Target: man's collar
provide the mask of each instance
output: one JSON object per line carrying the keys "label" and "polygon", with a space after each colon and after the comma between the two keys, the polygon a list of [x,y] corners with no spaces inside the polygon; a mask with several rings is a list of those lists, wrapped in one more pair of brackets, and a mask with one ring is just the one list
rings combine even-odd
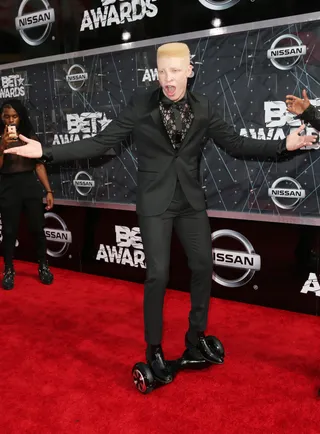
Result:
{"label": "man's collar", "polygon": [[[149,109],[152,110],[159,107],[159,103],[160,103],[163,92],[161,87],[159,87],[153,91],[150,97],[149,104]],[[194,105],[199,103],[199,101],[196,95],[191,91],[187,89],[186,94],[187,99],[188,103],[191,107],[194,107]]]}
{"label": "man's collar", "polygon": [[164,105],[168,106],[177,105],[177,106],[183,104],[188,103],[188,93],[187,89],[186,92],[184,96],[180,100],[176,101],[171,100],[166,96],[161,88],[158,96],[159,100],[160,103],[161,101]]}

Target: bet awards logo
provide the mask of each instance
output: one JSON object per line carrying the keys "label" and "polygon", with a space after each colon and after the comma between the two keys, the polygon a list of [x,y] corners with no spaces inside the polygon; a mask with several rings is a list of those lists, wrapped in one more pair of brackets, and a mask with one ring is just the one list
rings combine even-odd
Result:
{"label": "bet awards logo", "polygon": [[214,10],[223,10],[228,9],[239,3],[240,0],[199,0],[199,1],[201,4],[209,9]]}
{"label": "bet awards logo", "polygon": [[132,22],[141,20],[146,17],[151,18],[156,16],[158,12],[158,7],[154,4],[158,0],[133,0],[129,1],[117,0],[101,0],[101,7],[97,8],[96,10],[92,9],[84,11],[80,31],[91,30],[113,25],[122,25],[126,22]]}
{"label": "bet awards logo", "polygon": [[109,263],[115,263],[123,265],[128,265],[132,267],[137,267],[146,268],[145,261],[145,256],[139,227],[135,227],[131,229],[125,226],[115,226],[116,240],[116,246],[112,246],[100,244],[96,259],[97,261],[102,260]]}
{"label": "bet awards logo", "polygon": [[66,80],[70,88],[74,91],[80,91],[80,90],[84,85],[88,79],[88,75],[84,68],[80,65],[76,64],[70,67],[67,73]]}
{"label": "bet awards logo", "polygon": [[[240,135],[246,137],[250,137],[262,140],[284,140],[287,136],[289,134],[293,133],[297,128],[301,126],[301,120],[297,119],[295,115],[288,112],[284,101],[264,101],[264,110],[265,128],[241,128]],[[317,140],[314,144],[301,148],[300,150],[320,149],[319,140],[319,133],[313,128],[308,125],[305,129],[305,135],[314,135]],[[314,106],[319,107],[319,100],[309,100]],[[283,128],[288,126],[290,128]]]}
{"label": "bet awards logo", "polygon": [[148,82],[153,82],[158,81],[158,72],[157,68],[153,68],[153,69],[148,68],[146,69],[138,69],[138,73],[140,71],[144,72],[143,73],[142,81],[143,83]]}
{"label": "bet awards logo", "polygon": [[[48,37],[51,31],[52,24],[55,20],[55,16],[54,9],[51,8],[47,0],[38,0],[38,2],[42,4],[43,8],[40,10],[33,12],[25,13],[25,10],[31,9],[30,8],[34,2],[31,0],[23,0],[20,5],[16,19],[15,17],[15,22],[16,30],[19,31],[21,38],[29,45],[33,46],[37,46],[43,43]],[[34,30],[32,33],[28,34],[29,29],[40,28],[39,36],[34,36]]]}
{"label": "bet awards logo", "polygon": [[112,119],[108,119],[105,113],[101,112],[95,112],[93,113],[87,112],[79,114],[67,114],[67,126],[68,134],[54,134],[53,145],[58,145],[68,143],[95,136],[96,134],[105,129],[108,124],[112,121]]}
{"label": "bet awards logo", "polygon": [[14,74],[16,75],[2,76],[1,79],[0,98],[15,98],[24,97],[25,95],[24,78],[19,74]]}
{"label": "bet awards logo", "polygon": [[82,196],[87,196],[95,185],[95,181],[92,179],[91,175],[84,171],[79,171],[76,175],[73,181],[73,184],[77,192]]}
{"label": "bet awards logo", "polygon": [[[278,69],[283,70],[290,70],[299,63],[300,59],[305,55],[307,51],[306,47],[300,39],[300,38],[295,35],[286,34],[278,37],[272,44],[271,48],[267,51],[267,56],[271,61],[274,66]],[[285,40],[285,44],[283,47],[280,43]],[[280,59],[285,59],[285,62],[281,62]],[[292,59],[292,60],[288,62],[288,59]]]}
{"label": "bet awards logo", "polygon": [[304,284],[303,289],[302,287],[301,293],[307,294],[307,293],[311,292],[315,294],[315,296],[316,296],[320,297],[320,287],[318,279],[315,273],[310,273],[308,278]]}
{"label": "bet awards logo", "polygon": [[45,235],[48,243],[47,254],[52,257],[59,258],[63,256],[68,252],[69,246],[72,242],[72,234],[68,229],[66,224],[62,218],[56,214],[48,211],[45,215],[46,222],[50,221],[50,225],[44,229]]}
{"label": "bet awards logo", "polygon": [[241,270],[244,272],[240,277],[234,279],[230,279],[220,276],[214,270],[212,277],[214,281],[223,286],[232,288],[236,288],[247,284],[253,277],[256,271],[259,271],[261,267],[261,259],[259,255],[255,253],[253,246],[248,239],[241,234],[232,230],[223,229],[215,232],[211,235],[213,246],[217,240],[222,237],[231,238],[239,242],[245,250],[228,250],[214,247],[212,251],[213,255],[213,263],[217,266],[226,267]]}
{"label": "bet awards logo", "polygon": [[[299,183],[299,182],[292,178],[288,177],[282,177],[273,182],[272,186],[268,190],[268,195],[272,200],[277,207],[287,210],[293,209],[301,200],[301,199],[305,198],[305,191]],[[287,184],[292,185],[293,183],[294,188],[279,188],[278,185],[284,182]]]}

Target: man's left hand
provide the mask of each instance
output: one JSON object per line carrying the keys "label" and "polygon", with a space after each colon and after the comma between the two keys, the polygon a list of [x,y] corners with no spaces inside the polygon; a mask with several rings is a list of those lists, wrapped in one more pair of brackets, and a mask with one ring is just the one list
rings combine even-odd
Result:
{"label": "man's left hand", "polygon": [[54,200],[53,194],[50,191],[49,193],[47,193],[46,197],[46,201],[47,207],[46,205],[46,210],[49,210],[53,208]]}
{"label": "man's left hand", "polygon": [[286,143],[286,147],[288,151],[295,151],[303,147],[313,145],[317,140],[317,139],[314,135],[304,136],[305,135],[300,136],[299,134],[305,129],[306,125],[302,124],[296,131],[287,136]]}

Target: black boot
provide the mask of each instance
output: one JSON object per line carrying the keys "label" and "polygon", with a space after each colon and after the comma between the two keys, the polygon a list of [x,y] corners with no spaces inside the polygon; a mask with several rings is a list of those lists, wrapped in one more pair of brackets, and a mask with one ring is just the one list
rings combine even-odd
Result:
{"label": "black boot", "polygon": [[169,369],[165,361],[165,360],[161,345],[148,345],[147,348],[146,355],[147,361],[157,379],[164,383],[168,383],[172,382],[173,378],[172,374]]}
{"label": "black boot", "polygon": [[43,284],[50,285],[53,281],[54,278],[53,275],[50,270],[47,262],[40,262],[38,271],[40,280]]}
{"label": "black boot", "polygon": [[3,273],[2,288],[5,290],[10,290],[14,288],[14,280],[15,272],[13,266],[5,266],[4,275]]}

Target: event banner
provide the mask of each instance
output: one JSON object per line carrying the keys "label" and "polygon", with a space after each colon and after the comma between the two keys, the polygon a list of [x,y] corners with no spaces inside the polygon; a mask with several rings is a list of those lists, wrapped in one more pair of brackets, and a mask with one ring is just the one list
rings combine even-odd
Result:
{"label": "event banner", "polygon": [[[305,226],[259,222],[251,222],[228,219],[220,219],[210,218],[213,254],[212,297],[220,298],[320,316],[320,237],[318,228]],[[82,207],[77,209],[67,206],[55,206],[52,211],[45,213],[45,233],[47,240],[47,251],[49,264],[56,267],[109,277],[143,283],[146,276],[146,266],[145,255],[136,213],[130,211]],[[173,233],[171,252],[170,274],[168,288],[189,292],[191,275],[186,257],[177,235]],[[36,262],[33,238],[29,231],[26,219],[22,218],[16,242],[15,259]],[[2,226],[0,218],[0,254],[2,254]],[[35,264],[35,277],[37,268]]]}
{"label": "event banner", "polygon": [[[316,315],[320,315],[320,289],[319,278],[320,238],[318,229],[313,227],[264,222],[250,222],[235,220],[210,218],[213,255],[212,296],[215,297]],[[125,276],[127,280],[143,283],[146,275],[146,266],[144,250],[136,214],[130,211],[97,209],[88,208],[87,226],[91,228],[91,235],[87,237],[88,242],[85,246],[82,258],[82,270],[88,273],[121,279]],[[185,254],[177,236],[173,233],[171,252],[170,275],[168,288],[189,292],[191,275]],[[270,233],[274,242],[271,242]]]}
{"label": "event banner", "polygon": [[[271,140],[282,140],[301,125],[301,121],[286,111],[285,98],[288,93],[299,96],[305,87],[313,104],[320,106],[320,53],[319,49],[320,20],[304,23],[242,32],[186,41],[189,45],[194,68],[189,88],[208,97],[222,117],[242,136]],[[43,142],[58,146],[96,135],[108,125],[126,105],[133,93],[149,93],[157,87],[156,45],[72,59],[1,70],[0,83],[0,103],[11,97],[21,98],[27,105],[39,139]],[[273,216],[275,220],[284,215],[298,217],[319,215],[320,158],[318,132],[307,125],[306,132],[316,135],[318,142],[310,148],[301,151],[282,161],[233,158],[215,144],[209,136],[204,142],[201,155],[199,183],[203,189],[209,210]],[[130,135],[122,145],[100,157],[91,160],[73,161],[48,167],[56,199],[59,203],[105,206],[112,204],[134,205],[136,197],[138,158],[136,145]]]}
{"label": "event banner", "polygon": [[203,31],[214,27],[239,25],[264,20],[272,20],[284,17],[317,12],[319,8],[316,2],[265,0],[175,0],[171,2],[167,0],[2,0],[0,4],[0,33],[1,37],[0,64],[85,50],[117,45],[127,41],[138,42],[175,35]]}

